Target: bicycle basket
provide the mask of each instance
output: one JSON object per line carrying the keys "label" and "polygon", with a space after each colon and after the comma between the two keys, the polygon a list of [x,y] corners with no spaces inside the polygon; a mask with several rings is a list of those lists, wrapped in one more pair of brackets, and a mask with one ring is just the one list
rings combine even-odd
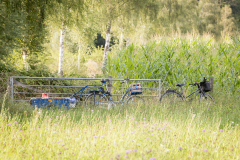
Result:
{"label": "bicycle basket", "polygon": [[131,95],[143,94],[142,93],[142,88],[140,83],[134,83],[130,84],[130,89]]}
{"label": "bicycle basket", "polygon": [[209,81],[204,81],[206,82],[200,82],[200,86],[201,86],[204,92],[208,92],[211,91],[211,86]]}

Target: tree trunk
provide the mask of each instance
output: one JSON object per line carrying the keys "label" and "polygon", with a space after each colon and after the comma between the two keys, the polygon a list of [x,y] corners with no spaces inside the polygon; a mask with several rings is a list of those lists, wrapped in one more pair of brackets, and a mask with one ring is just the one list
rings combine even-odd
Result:
{"label": "tree trunk", "polygon": [[126,47],[130,46],[129,45],[129,37],[127,37],[126,42]]}
{"label": "tree trunk", "polygon": [[28,64],[26,61],[27,58],[29,53],[28,54],[28,50],[24,49],[22,49],[22,54],[24,66],[26,71],[30,70],[29,69]]}
{"label": "tree trunk", "polygon": [[223,37],[225,37],[226,25],[226,17],[227,19],[226,14],[226,4],[224,10],[225,8],[225,12],[224,17],[225,17],[224,22],[223,35]]}
{"label": "tree trunk", "polygon": [[123,38],[124,34],[124,30],[123,28],[120,36],[119,49],[121,49],[123,45]]}
{"label": "tree trunk", "polygon": [[108,54],[108,53],[110,45],[110,41],[111,35],[110,37],[111,27],[111,21],[110,21],[107,28],[106,37],[106,41],[104,51],[103,63],[102,68],[104,71],[106,69]]}
{"label": "tree trunk", "polygon": [[78,58],[78,70],[80,70],[80,57],[81,53],[80,55],[81,49],[81,41],[79,41],[79,45]]}
{"label": "tree trunk", "polygon": [[63,25],[63,29],[61,31],[60,41],[60,45],[59,60],[59,65],[58,74],[61,78],[63,75],[63,49],[64,45],[63,44],[64,40],[64,36],[65,32],[64,23]]}

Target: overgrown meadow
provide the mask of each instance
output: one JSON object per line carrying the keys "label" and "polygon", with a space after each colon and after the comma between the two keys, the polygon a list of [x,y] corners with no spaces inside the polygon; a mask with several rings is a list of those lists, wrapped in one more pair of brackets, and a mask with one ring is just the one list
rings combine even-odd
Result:
{"label": "overgrown meadow", "polygon": [[[34,108],[27,103],[12,103],[6,94],[0,96],[0,105],[1,109],[0,120],[0,157],[4,159],[144,159],[148,160],[155,159],[240,159],[240,96],[239,92],[240,82],[239,72],[240,68],[239,54],[240,46],[239,39],[228,39],[218,43],[210,38],[190,38],[182,39],[174,38],[166,39],[162,38],[161,40],[153,41],[141,46],[132,45],[122,50],[111,48],[107,70],[102,76],[110,75],[116,78],[141,78],[162,79],[163,90],[169,87],[174,87],[176,83],[189,83],[201,81],[203,77],[214,77],[214,94],[210,93],[216,101],[216,105],[199,104],[197,100],[190,103],[186,102],[169,105],[164,105],[155,99],[149,99],[145,105],[133,106],[125,105],[108,110],[99,108],[86,108],[82,107],[68,110],[62,109],[52,111]],[[67,64],[68,75],[77,75],[76,65]],[[98,57],[96,63],[101,66],[100,56],[101,50],[88,56],[92,59]],[[192,90],[186,85],[183,90],[187,93]],[[76,58],[71,58],[71,64],[76,64]],[[55,65],[58,61],[52,61],[51,65]],[[90,70],[86,64],[84,70]],[[93,72],[98,76],[99,71]],[[3,86],[7,86],[5,82]]]}
{"label": "overgrown meadow", "polygon": [[94,108],[82,108],[66,110],[62,109],[52,111],[48,110],[34,109],[27,104],[23,103],[14,104],[7,100],[1,104],[0,125],[0,144],[1,148],[0,153],[0,157],[7,159],[240,159],[240,130],[239,125],[240,123],[239,96],[230,96],[220,95],[216,98],[217,106],[200,105],[196,102],[188,103],[182,103],[170,106],[157,103],[151,105],[137,106],[126,106],[113,108],[109,110]]}

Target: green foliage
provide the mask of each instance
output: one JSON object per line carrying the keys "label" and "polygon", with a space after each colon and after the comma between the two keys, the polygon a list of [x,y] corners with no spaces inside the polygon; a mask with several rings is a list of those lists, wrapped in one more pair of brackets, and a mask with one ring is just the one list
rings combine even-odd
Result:
{"label": "green foliage", "polygon": [[[217,98],[217,106],[206,107],[201,105],[191,104],[165,106],[160,104],[141,106],[128,106],[124,108],[115,108],[110,110],[106,110],[97,108],[92,110],[83,108],[76,110],[57,110],[53,111],[38,109],[27,111],[28,105],[22,103],[16,106],[16,110],[25,108],[27,112],[19,112],[15,114],[11,114],[5,111],[0,113],[1,134],[0,135],[0,145],[4,146],[0,152],[0,156],[9,159],[85,159],[123,159],[127,158],[134,159],[152,159],[237,159],[239,154],[240,128],[239,127],[240,122],[239,97],[228,97],[224,95]],[[8,104],[6,108],[11,107],[12,104]]]}
{"label": "green foliage", "polygon": [[141,79],[161,79],[163,83],[163,86],[172,86],[178,83],[189,83],[201,81],[203,77],[214,77],[214,86],[217,91],[222,92],[240,93],[240,62],[239,64],[240,58],[240,39],[235,39],[229,42],[224,42],[217,43],[212,39],[206,39],[197,37],[195,38],[183,38],[161,39],[148,43],[145,45],[139,46],[131,45],[126,50],[118,51],[109,56],[108,74],[114,77]]}

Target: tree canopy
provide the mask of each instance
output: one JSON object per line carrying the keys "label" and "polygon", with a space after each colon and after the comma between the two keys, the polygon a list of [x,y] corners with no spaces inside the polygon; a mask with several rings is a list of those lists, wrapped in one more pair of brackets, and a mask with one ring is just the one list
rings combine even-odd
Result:
{"label": "tree canopy", "polygon": [[[21,54],[21,50],[27,50],[30,54],[40,58],[43,54],[52,55],[53,51],[59,49],[60,30],[66,29],[66,34],[64,43],[67,44],[67,51],[73,53],[80,52],[85,52],[97,45],[96,37],[100,35],[108,41],[112,39],[107,40],[105,33],[109,30],[110,34],[108,34],[116,40],[113,44],[119,44],[119,49],[132,42],[139,43],[143,43],[156,36],[162,35],[166,36],[176,32],[182,34],[194,32],[203,35],[207,33],[213,35],[216,39],[220,39],[226,36],[233,36],[237,35],[240,25],[240,1],[236,0],[129,0],[95,0],[91,1],[83,0],[0,0],[0,53],[1,63],[5,63],[2,58],[17,54]],[[112,47],[110,43],[108,47]]]}

